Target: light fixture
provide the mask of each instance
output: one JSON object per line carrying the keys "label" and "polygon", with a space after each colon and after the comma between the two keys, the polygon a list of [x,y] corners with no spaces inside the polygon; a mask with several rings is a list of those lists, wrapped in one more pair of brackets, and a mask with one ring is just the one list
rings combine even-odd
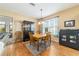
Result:
{"label": "light fixture", "polygon": [[39,26],[41,23],[42,22],[38,22]]}
{"label": "light fixture", "polygon": [[[43,9],[41,7],[40,12],[41,12],[41,16],[40,20],[42,20],[42,13]],[[39,21],[38,23],[39,25],[45,23],[43,21]]]}

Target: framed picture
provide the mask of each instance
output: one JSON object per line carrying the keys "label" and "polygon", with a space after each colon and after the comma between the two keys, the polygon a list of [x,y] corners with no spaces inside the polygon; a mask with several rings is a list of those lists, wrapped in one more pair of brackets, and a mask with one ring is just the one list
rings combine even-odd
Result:
{"label": "framed picture", "polygon": [[65,21],[64,23],[64,27],[74,27],[75,25],[75,20],[68,20],[70,21]]}

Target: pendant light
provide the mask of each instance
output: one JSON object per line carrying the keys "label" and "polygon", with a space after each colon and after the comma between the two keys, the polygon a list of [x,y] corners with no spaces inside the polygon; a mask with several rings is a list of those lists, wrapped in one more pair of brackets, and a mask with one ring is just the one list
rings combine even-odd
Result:
{"label": "pendant light", "polygon": [[[42,20],[42,13],[43,9],[41,7],[40,12],[41,12],[41,16],[40,20]],[[39,25],[43,23],[44,22],[40,21],[38,23]]]}

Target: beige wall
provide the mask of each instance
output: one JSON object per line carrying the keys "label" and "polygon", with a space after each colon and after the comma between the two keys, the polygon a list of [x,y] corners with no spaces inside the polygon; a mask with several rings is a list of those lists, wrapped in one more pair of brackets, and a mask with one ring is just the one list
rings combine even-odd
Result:
{"label": "beige wall", "polygon": [[75,7],[67,9],[63,11],[61,11],[52,15],[45,17],[44,20],[49,20],[53,18],[54,17],[59,16],[59,28],[62,29],[66,29],[68,27],[64,27],[64,21],[69,20],[75,20],[76,24],[75,22],[75,27],[71,27],[69,28],[76,29],[74,28],[79,29],[79,6],[75,6]]}
{"label": "beige wall", "polygon": [[41,23],[40,25],[38,20],[36,23],[36,32],[39,32],[41,28]]}
{"label": "beige wall", "polygon": [[[44,20],[49,20],[53,18],[54,17],[59,16],[59,29],[79,29],[79,6],[75,6],[75,7],[70,8],[59,12],[48,16],[43,19]],[[75,27],[64,27],[64,21],[69,20],[73,20],[74,18],[75,22]],[[57,38],[56,37],[56,39],[57,39]]]}

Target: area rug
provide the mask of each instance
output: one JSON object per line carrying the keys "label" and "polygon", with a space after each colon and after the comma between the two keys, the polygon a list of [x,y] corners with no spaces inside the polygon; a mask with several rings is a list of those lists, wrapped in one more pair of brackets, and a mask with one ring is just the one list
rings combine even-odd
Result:
{"label": "area rug", "polygon": [[29,51],[35,56],[38,55],[47,49],[50,45],[49,40],[46,45],[46,48],[44,44],[45,43],[40,43],[39,41],[40,46],[39,47],[39,52],[36,47],[37,46],[30,45],[30,43],[26,43],[26,46]]}

